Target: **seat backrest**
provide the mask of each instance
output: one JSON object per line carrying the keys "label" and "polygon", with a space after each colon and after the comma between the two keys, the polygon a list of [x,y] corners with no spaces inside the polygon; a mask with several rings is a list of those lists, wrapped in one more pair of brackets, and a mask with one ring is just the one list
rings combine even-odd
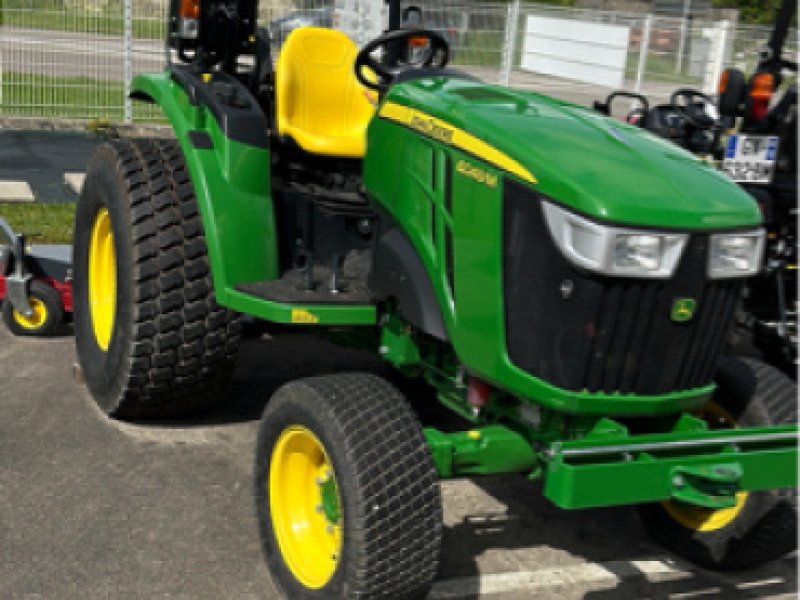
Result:
{"label": "seat backrest", "polygon": [[329,29],[306,27],[294,30],[287,39],[279,55],[276,67],[276,112],[278,133],[282,136],[289,136],[305,151],[316,154],[359,158],[364,156],[366,128],[376,109],[368,99],[368,92],[357,80],[354,73],[354,61],[359,49],[344,33]]}

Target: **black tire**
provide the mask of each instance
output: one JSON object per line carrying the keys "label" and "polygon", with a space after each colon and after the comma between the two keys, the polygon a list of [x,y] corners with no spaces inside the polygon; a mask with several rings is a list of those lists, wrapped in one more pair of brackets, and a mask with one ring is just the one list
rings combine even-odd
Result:
{"label": "black tire", "polygon": [[[797,548],[797,492],[794,488],[748,494],[741,510],[730,523],[714,531],[704,531],[688,528],[674,519],[660,503],[640,507],[640,515],[646,528],[661,543],[679,555],[706,568],[722,571],[737,571],[752,568],[790,553]],[[716,378],[718,388],[713,401],[727,411],[742,428],[797,423],[797,385],[780,371],[756,359],[740,357],[726,357],[720,365]]]}
{"label": "black tire", "polygon": [[[320,600],[385,598],[400,599],[425,597],[437,572],[442,538],[442,510],[437,475],[419,423],[408,404],[398,391],[383,379],[370,374],[352,373],[302,379],[283,386],[271,398],[262,418],[258,434],[255,470],[255,500],[261,542],[273,580],[286,598]],[[272,522],[269,491],[270,463],[276,443],[284,431],[298,425],[307,428],[318,438],[333,464],[343,515],[341,558],[327,583],[318,589],[309,589],[294,576],[280,550]]]}
{"label": "black tire", "polygon": [[[232,372],[240,336],[238,316],[216,304],[202,223],[191,182],[178,144],[165,140],[120,140],[102,145],[91,159],[76,212],[74,239],[74,317],[77,353],[87,386],[99,406],[111,417],[132,420],[166,418],[197,411],[222,398],[222,390]],[[110,340],[103,350],[94,332],[89,304],[89,248],[95,219],[102,209],[108,210],[115,253],[116,275],[116,301]]]}
{"label": "black tire", "polygon": [[[26,323],[26,319],[16,311],[8,300],[3,302],[2,311],[3,321],[13,334],[19,336],[52,336],[58,332],[63,322],[64,314],[64,309],[59,292],[42,281],[31,280],[29,291],[29,302],[39,302],[39,309],[45,312],[37,314],[37,318]],[[18,319],[23,320],[22,324]]]}

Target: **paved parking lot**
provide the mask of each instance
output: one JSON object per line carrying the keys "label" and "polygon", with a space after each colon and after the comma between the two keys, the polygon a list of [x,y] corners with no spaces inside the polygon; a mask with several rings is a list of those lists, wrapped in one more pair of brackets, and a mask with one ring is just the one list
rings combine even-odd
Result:
{"label": "paved parking lot", "polygon": [[[252,449],[257,420],[271,391],[289,378],[338,370],[367,369],[381,371],[384,367],[367,355],[333,349],[328,343],[304,334],[257,335],[246,340],[232,387],[215,412],[191,421],[142,426],[112,422],[101,415],[71,373],[74,357],[72,336],[49,339],[16,339],[0,326],[0,591],[0,597],[62,599],[129,598],[248,599],[276,597],[260,555],[251,501]],[[622,508],[569,513],[557,510],[539,496],[539,487],[516,477],[443,482],[446,531],[440,577],[430,597],[505,600],[529,598],[597,600],[715,598],[797,598],[795,561],[788,558],[751,573],[730,576],[702,572],[674,559],[646,538],[632,509]],[[412,398],[428,421],[440,419],[424,393]]]}
{"label": "paved parking lot", "polygon": [[[55,131],[25,131],[6,129],[0,131],[0,182],[16,182],[28,186],[28,194],[37,201],[48,203],[55,202],[74,201],[77,196],[71,177],[73,173],[83,175],[88,161],[101,139],[88,133]],[[4,198],[0,193],[0,200],[19,200],[19,198]]]}

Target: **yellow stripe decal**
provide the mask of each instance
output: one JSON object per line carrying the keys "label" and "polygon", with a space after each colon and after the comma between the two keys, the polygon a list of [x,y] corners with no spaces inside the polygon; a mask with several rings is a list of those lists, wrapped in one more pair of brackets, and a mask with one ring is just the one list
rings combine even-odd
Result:
{"label": "yellow stripe decal", "polygon": [[379,116],[401,124],[417,131],[429,137],[465,151],[484,161],[511,173],[524,180],[536,184],[537,180],[528,170],[519,163],[505,154],[474,136],[446,122],[414,109],[391,102],[386,102],[381,108]]}

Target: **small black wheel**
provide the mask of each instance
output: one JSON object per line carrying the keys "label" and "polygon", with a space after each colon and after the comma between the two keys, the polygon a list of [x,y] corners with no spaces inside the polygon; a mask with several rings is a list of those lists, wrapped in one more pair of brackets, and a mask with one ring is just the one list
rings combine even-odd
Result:
{"label": "small black wheel", "polygon": [[173,140],[122,140],[101,146],[91,160],[76,211],[74,239],[74,318],[77,355],[88,388],[101,409],[114,418],[137,420],[171,417],[200,409],[223,397],[222,389],[232,371],[241,331],[237,316],[216,304],[200,213],[180,148]]}
{"label": "small black wheel", "polygon": [[28,317],[14,309],[9,301],[3,301],[2,312],[3,320],[10,331],[14,334],[20,336],[51,336],[56,334],[63,323],[64,309],[60,295],[54,288],[41,281],[33,280],[30,284],[28,300],[34,313]]}
{"label": "small black wheel", "polygon": [[[777,559],[797,549],[797,492],[793,488],[763,492],[739,492],[734,508],[716,510],[704,509],[672,502],[642,506],[640,512],[644,525],[659,542],[683,557],[709,569],[724,571],[737,571],[755,567],[768,561]],[[716,377],[718,389],[712,401],[699,413],[713,428],[752,427],[797,423],[797,385],[780,371],[756,359],[740,357],[726,357],[721,364]]]}
{"label": "small black wheel", "polygon": [[426,594],[437,572],[442,534],[441,501],[436,472],[418,420],[400,393],[387,382],[371,374],[352,373],[309,378],[286,384],[273,395],[263,415],[258,432],[255,467],[255,500],[261,542],[274,583],[286,598],[316,600],[387,598],[397,599],[418,598]]}

